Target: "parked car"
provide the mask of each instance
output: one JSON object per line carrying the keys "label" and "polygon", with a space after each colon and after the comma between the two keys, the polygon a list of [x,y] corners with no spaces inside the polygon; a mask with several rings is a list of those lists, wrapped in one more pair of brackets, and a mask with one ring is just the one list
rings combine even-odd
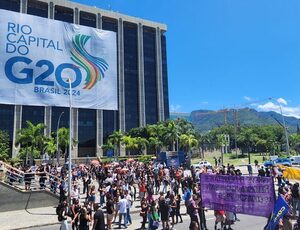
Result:
{"label": "parked car", "polygon": [[300,164],[300,156],[292,156],[291,158],[290,156],[291,163],[294,164]]}
{"label": "parked car", "polygon": [[263,167],[275,166],[280,164],[286,166],[292,166],[292,161],[288,158],[278,158],[274,160],[265,161],[263,165],[265,166]]}
{"label": "parked car", "polygon": [[200,161],[199,164],[198,164],[200,168],[203,168],[204,166],[207,167],[211,167],[212,165],[207,161]]}

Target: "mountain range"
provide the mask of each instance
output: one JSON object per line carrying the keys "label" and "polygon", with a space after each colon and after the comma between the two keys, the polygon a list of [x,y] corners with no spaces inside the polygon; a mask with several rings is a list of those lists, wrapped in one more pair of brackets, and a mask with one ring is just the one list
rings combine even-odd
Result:
{"label": "mountain range", "polygon": [[190,113],[171,113],[170,116],[171,119],[175,119],[179,117],[184,118],[189,121],[193,123],[194,126],[202,132],[206,132],[216,127],[221,126],[225,124],[235,124],[235,118],[238,125],[283,125],[283,117],[289,132],[292,133],[296,132],[298,127],[300,124],[300,119],[294,117],[282,116],[282,115],[272,111],[266,112],[261,112],[251,108],[242,108],[244,109],[232,110],[234,109],[218,110],[217,111],[211,110],[197,110]]}

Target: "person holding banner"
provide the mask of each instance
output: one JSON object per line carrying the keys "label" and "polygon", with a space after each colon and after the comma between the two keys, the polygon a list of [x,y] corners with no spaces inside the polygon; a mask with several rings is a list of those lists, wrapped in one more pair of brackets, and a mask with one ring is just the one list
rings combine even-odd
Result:
{"label": "person holding banner", "polygon": [[225,221],[224,217],[225,213],[223,210],[215,210],[214,213],[216,219],[215,220],[215,224],[214,229],[217,230],[218,223],[220,223],[221,227],[222,230],[224,226],[224,221]]}

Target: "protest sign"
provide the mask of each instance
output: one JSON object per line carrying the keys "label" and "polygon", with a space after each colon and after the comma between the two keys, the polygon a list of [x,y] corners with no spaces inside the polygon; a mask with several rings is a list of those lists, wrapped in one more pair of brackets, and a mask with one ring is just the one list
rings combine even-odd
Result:
{"label": "protest sign", "polygon": [[273,209],[275,200],[275,196],[273,180],[271,177],[241,176],[221,175],[205,174],[201,173],[201,197],[203,206],[213,210],[222,210],[258,216],[268,217],[271,213]]}

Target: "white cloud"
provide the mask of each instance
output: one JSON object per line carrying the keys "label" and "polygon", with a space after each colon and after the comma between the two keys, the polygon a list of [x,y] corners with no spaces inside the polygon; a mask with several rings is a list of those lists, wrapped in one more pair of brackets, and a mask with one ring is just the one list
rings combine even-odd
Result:
{"label": "white cloud", "polygon": [[181,108],[181,106],[179,105],[170,105],[170,112],[181,112],[179,111]]}
{"label": "white cloud", "polygon": [[[282,113],[283,115],[293,117],[300,118],[300,106],[291,107],[285,106],[283,106],[288,104],[286,102],[284,99],[279,101],[279,99],[283,99],[281,98],[280,98],[276,101],[279,103],[284,105],[281,105],[282,109]],[[281,113],[280,109],[280,105],[272,102],[267,102],[267,103],[256,106],[259,111],[263,111],[267,112],[268,111],[272,111],[276,112],[280,114]]]}
{"label": "white cloud", "polygon": [[251,101],[253,99],[251,97],[245,96],[242,98],[247,101]]}
{"label": "white cloud", "polygon": [[286,105],[288,104],[286,100],[282,98],[278,98],[277,101],[277,102],[281,104]]}

